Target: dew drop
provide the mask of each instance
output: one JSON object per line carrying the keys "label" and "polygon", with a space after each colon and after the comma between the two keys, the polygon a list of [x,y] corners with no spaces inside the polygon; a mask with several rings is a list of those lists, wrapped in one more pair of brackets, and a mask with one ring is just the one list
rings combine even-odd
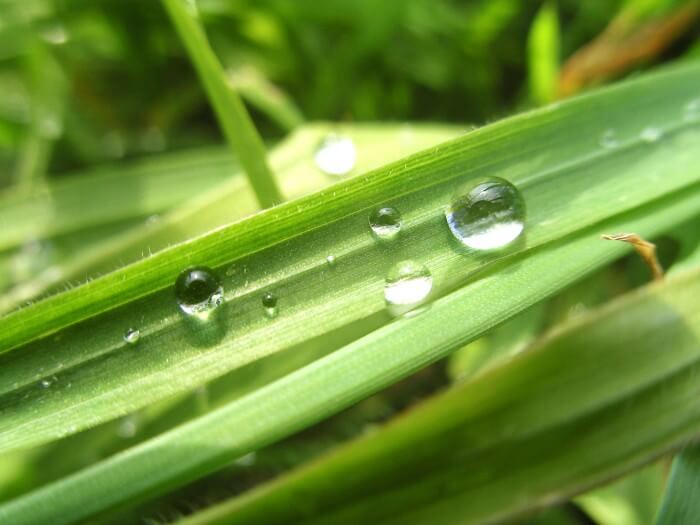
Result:
{"label": "dew drop", "polygon": [[323,172],[328,175],[341,176],[347,175],[354,167],[356,162],[356,150],[353,141],[347,137],[335,134],[330,134],[322,140],[318,146],[314,155],[314,161],[317,167]]}
{"label": "dew drop", "polygon": [[700,97],[695,99],[691,100],[685,105],[684,112],[684,119],[687,121],[695,121],[700,120]]}
{"label": "dew drop", "polygon": [[326,262],[328,266],[332,268],[335,267],[337,260],[336,262],[336,257],[333,255],[328,255],[326,258]]}
{"label": "dew drop", "polygon": [[649,143],[653,143],[657,141],[662,137],[663,133],[661,129],[656,127],[647,127],[641,132],[640,137],[644,142]]}
{"label": "dew drop", "polygon": [[604,131],[601,136],[599,141],[601,146],[606,149],[613,149],[619,146],[619,141],[618,141],[616,133],[614,129],[609,129]]}
{"label": "dew drop", "polygon": [[467,184],[459,189],[445,213],[447,223],[454,237],[466,247],[478,250],[489,250],[503,247],[512,242],[523,233],[525,218],[525,203],[518,189],[507,181],[496,176]]}
{"label": "dew drop", "polygon": [[41,381],[40,384],[42,388],[49,388],[51,385],[51,381],[45,379]]}
{"label": "dew drop", "polygon": [[381,240],[390,240],[396,237],[400,232],[402,225],[401,215],[395,208],[387,207],[383,207],[372,212],[369,217],[369,225],[375,237]]}
{"label": "dew drop", "polygon": [[139,341],[140,337],[140,330],[132,328],[128,328],[125,332],[123,338],[126,343],[131,344],[135,344]]}
{"label": "dew drop", "polygon": [[386,277],[384,292],[386,303],[389,305],[416,305],[426,298],[432,289],[432,276],[429,270],[422,264],[409,260],[398,262],[389,270]]}
{"label": "dew drop", "polygon": [[127,439],[135,436],[138,429],[138,422],[136,417],[133,413],[129,415],[125,416],[120,420],[117,428],[117,432],[118,436],[124,439]]}
{"label": "dew drop", "polygon": [[188,315],[193,315],[205,321],[209,316],[223,301],[223,288],[212,270],[206,267],[200,266],[187,269],[180,274],[175,285],[175,293],[177,302],[181,310]]}
{"label": "dew drop", "polygon": [[268,292],[263,295],[262,300],[262,305],[264,309],[267,316],[271,318],[275,317],[277,314],[277,306],[278,300],[277,296],[269,292]]}

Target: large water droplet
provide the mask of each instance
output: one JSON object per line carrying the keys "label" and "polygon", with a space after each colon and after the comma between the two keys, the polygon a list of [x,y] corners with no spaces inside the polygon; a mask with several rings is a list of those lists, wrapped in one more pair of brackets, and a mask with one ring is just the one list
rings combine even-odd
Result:
{"label": "large water droplet", "polygon": [[374,235],[381,240],[389,240],[395,238],[400,232],[402,224],[401,215],[395,208],[387,207],[383,207],[372,212],[369,217],[369,225]]}
{"label": "large water droplet", "polygon": [[445,213],[447,223],[454,237],[464,245],[472,249],[485,250],[501,248],[515,240],[523,232],[525,219],[525,204],[518,189],[508,181],[495,177],[468,183],[459,189]]}
{"label": "large water droplet", "polygon": [[223,289],[219,281],[212,270],[206,267],[201,266],[187,269],[180,274],[175,285],[175,292],[177,301],[180,308],[183,312],[189,315],[193,315],[201,319],[207,319],[213,310],[222,304],[223,300]]}
{"label": "large water droplet", "polygon": [[140,330],[132,328],[128,328],[125,332],[123,338],[126,343],[131,344],[135,344],[139,341],[140,337]]}
{"label": "large water droplet", "polygon": [[619,146],[619,141],[618,141],[616,133],[614,129],[608,129],[601,134],[600,141],[600,145],[604,148],[609,149],[613,149]]}
{"label": "large water droplet", "polygon": [[323,172],[330,175],[340,176],[347,175],[354,168],[356,160],[356,150],[354,144],[350,138],[339,135],[330,134],[319,144],[314,155],[314,160],[317,167]]}
{"label": "large water droplet", "polygon": [[277,306],[278,300],[277,296],[269,292],[268,292],[263,295],[262,300],[262,305],[264,309],[267,316],[271,318],[275,317],[277,314]]}
{"label": "large water droplet", "polygon": [[684,112],[684,119],[687,121],[695,121],[700,120],[700,97],[695,99],[691,100],[685,105]]}
{"label": "large water droplet", "polygon": [[644,142],[651,143],[658,141],[663,135],[663,131],[659,128],[651,126],[646,128],[640,133],[640,137]]}
{"label": "large water droplet", "polygon": [[419,303],[427,297],[432,288],[432,276],[429,270],[422,264],[409,260],[405,260],[398,263],[391,268],[387,274],[384,289],[385,299],[388,305],[414,305]]}

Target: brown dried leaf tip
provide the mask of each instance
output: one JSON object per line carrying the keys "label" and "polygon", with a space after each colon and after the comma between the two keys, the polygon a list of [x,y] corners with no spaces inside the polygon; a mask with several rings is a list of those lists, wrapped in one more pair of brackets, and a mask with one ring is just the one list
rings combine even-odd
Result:
{"label": "brown dried leaf tip", "polygon": [[637,234],[629,233],[618,233],[620,234],[602,235],[602,238],[606,240],[613,240],[626,242],[631,244],[650,269],[654,280],[662,280],[664,275],[664,271],[658,260],[656,253],[656,245],[644,239]]}

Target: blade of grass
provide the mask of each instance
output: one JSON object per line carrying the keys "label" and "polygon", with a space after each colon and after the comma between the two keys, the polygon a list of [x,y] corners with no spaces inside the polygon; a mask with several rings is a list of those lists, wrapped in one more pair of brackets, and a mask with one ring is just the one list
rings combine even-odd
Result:
{"label": "blade of grass", "polygon": [[[117,505],[140,500],[206,474],[244,454],[282,438],[340,410],[437,359],[513,315],[622,253],[621,244],[600,242],[596,237],[612,225],[650,233],[672,226],[700,203],[700,188],[659,205],[651,215],[648,210],[638,210],[589,229],[579,235],[533,253],[527,258],[511,265],[506,273],[495,267],[481,279],[433,302],[421,315],[401,318],[357,341],[245,397],[87,469],[0,507],[0,517],[17,524],[41,522],[50,516],[57,523],[71,523]],[[465,410],[462,396],[457,403],[464,417],[477,417],[479,407],[493,407],[492,425],[466,425],[478,429],[481,437],[473,446],[500,440],[511,446],[512,426],[503,429],[498,404],[520,400],[521,412],[506,411],[509,420],[534,432],[550,429],[555,435],[572,411],[583,416],[583,426],[594,427],[584,416],[592,408],[613,410],[625,394],[633,396],[641,381],[661,380],[668,374],[671,379],[664,397],[651,397],[677,406],[687,390],[687,377],[682,374],[674,383],[672,372],[691,367],[697,347],[678,344],[662,363],[654,346],[649,366],[642,367],[633,352],[624,363],[638,373],[618,374],[616,367],[608,367],[604,388],[599,384],[592,386],[587,373],[578,376],[576,401],[550,392],[551,381],[536,383],[547,386],[536,390],[528,380],[519,381],[525,391],[512,399],[508,388],[492,388],[489,380],[469,404],[474,410]],[[673,427],[699,410],[692,402],[686,409],[664,412],[666,418],[653,426],[665,440],[634,440],[650,456],[680,439]],[[592,345],[594,351],[560,355],[573,375],[583,367],[599,367],[597,353],[603,351],[602,345]],[[700,285],[697,273],[675,284],[670,294],[663,294],[664,300],[682,291],[678,307],[691,307],[685,301]],[[667,314],[661,327],[648,322],[649,329],[660,328],[659,338],[674,332],[683,318]],[[538,499],[513,497],[519,494],[505,489],[497,494],[511,506],[529,504]],[[441,428],[453,421],[440,410],[423,429]],[[489,504],[494,498],[487,498],[470,513],[515,508]],[[580,473],[566,468],[553,471],[580,484]],[[250,509],[260,518],[269,517],[253,497]],[[640,403],[644,418],[650,410],[657,414],[659,407],[647,401]],[[285,508],[269,507],[270,512],[299,512],[287,499]],[[619,472],[619,464],[601,462],[606,473]],[[518,366],[509,368],[506,377],[521,377]],[[611,426],[620,421],[618,412],[606,420]],[[657,287],[649,294],[653,300],[665,288]],[[358,473],[341,478],[352,484]],[[629,412],[632,421],[639,421],[639,413]],[[547,362],[548,352],[534,352]],[[633,443],[626,434],[624,440],[610,443]],[[334,484],[326,484],[327,489],[336,495]],[[580,367],[570,365],[580,355]],[[516,479],[531,483],[530,475]],[[543,447],[542,452],[550,455],[551,447]],[[533,418],[533,405],[541,415]],[[539,490],[550,486],[545,483],[536,485]],[[403,458],[415,457],[402,450]],[[551,410],[539,409],[542,402]],[[643,311],[650,301],[642,301]],[[554,419],[541,417],[551,413]],[[427,446],[417,450],[434,450]]]}
{"label": "blade of grass", "polygon": [[[692,95],[699,68],[689,68],[650,77],[563,104],[556,111],[545,109],[483,128],[442,146],[250,218],[162,252],[146,260],[0,319],[0,337],[7,346],[25,345],[0,357],[0,402],[5,416],[0,423],[0,448],[6,450],[38,444],[124,414],[266,356],[367,318],[388,320],[382,293],[386,271],[398,261],[411,258],[425,263],[432,272],[436,298],[494,268],[510,268],[527,259],[535,249],[544,248],[631,209],[652,216],[659,201],[680,194],[692,195],[697,186],[698,127],[682,122],[682,102]],[[492,174],[509,177],[521,190],[530,210],[526,238],[505,253],[485,255],[464,253],[451,244],[442,213],[453,192],[467,180]],[[219,270],[226,293],[226,303],[216,323],[196,327],[178,312],[171,287],[178,274],[190,264],[207,264]],[[397,242],[378,245],[368,229],[367,214],[376,205],[395,204],[404,214],[404,230]],[[596,140],[604,130],[597,111],[609,116],[623,102],[636,110],[619,122],[619,134],[632,138],[615,150],[600,149]],[[639,139],[639,122],[647,124],[651,116],[666,131],[665,139],[651,145]],[[261,296],[270,289],[280,297],[279,315],[272,321],[263,315]],[[136,348],[121,339],[128,327],[139,327],[142,337]],[[686,207],[680,220],[691,217],[697,208]],[[61,331],[30,343],[38,336],[57,329]],[[325,258],[335,254],[337,263],[330,267]],[[515,299],[508,298],[501,305],[505,311]],[[582,272],[591,266],[577,260]],[[574,133],[570,124],[573,118],[579,122]]]}
{"label": "blade of grass", "polygon": [[238,157],[259,202],[264,209],[280,203],[283,199],[271,170],[267,163],[264,145],[236,91],[227,83],[224,72],[206,37],[205,33],[193,11],[197,8],[187,4],[185,0],[163,0],[163,4],[191,58],[213,106],[227,140]]}
{"label": "blade of grass", "polygon": [[691,445],[676,456],[673,462],[670,479],[666,489],[661,509],[655,523],[657,525],[681,525],[697,523],[700,519],[700,501],[697,496],[700,490],[700,445]]}
{"label": "blade of grass", "polygon": [[700,367],[700,305],[695,299],[700,287],[700,273],[697,269],[666,284],[647,287],[563,327],[505,365],[437,397],[371,435],[354,442],[312,464],[229,502],[212,508],[183,521],[183,525],[315,523],[350,524],[362,520],[390,524],[455,524],[497,523],[557,503],[653,459],[700,433],[700,410],[694,378]]}
{"label": "blade of grass", "polygon": [[[207,149],[183,156],[184,166],[179,166],[179,155],[164,164],[145,165],[144,169],[170,171],[183,170],[183,177],[191,171],[196,186],[201,161],[202,178],[209,170],[225,181],[207,191],[193,192],[195,196],[162,216],[146,228],[139,227],[89,247],[85,247],[53,269],[9,291],[0,298],[0,313],[8,312],[19,305],[57,288],[65,282],[82,281],[144,257],[145,253],[154,253],[176,243],[192,238],[257,210],[254,198],[241,175],[236,173],[237,164],[231,154],[219,149]],[[326,134],[332,131],[339,132],[353,140],[357,150],[356,174],[358,174],[460,134],[460,128],[442,125],[422,124],[389,125],[367,124],[337,125],[317,123],[300,128],[272,150],[271,159],[286,195],[293,198],[301,196],[333,183],[335,179],[319,171],[313,163],[313,151]],[[95,200],[97,210],[91,205],[81,206],[85,210],[74,219],[76,193],[94,187],[86,181],[85,186],[76,180],[74,185],[62,188],[67,192],[24,201],[13,196],[7,200],[7,215],[0,214],[0,222],[4,218],[11,222],[10,232],[15,227],[11,217],[21,218],[23,213],[33,211],[39,222],[33,225],[25,219],[19,221],[25,227],[18,227],[21,232],[42,230],[45,219],[51,218],[51,223],[64,228],[76,227],[105,215],[104,220],[120,213],[112,206]],[[118,183],[118,174],[114,172],[116,177],[98,181],[115,196],[128,196],[107,185]],[[158,201],[158,196],[143,188],[143,199]],[[133,173],[135,185],[145,173]],[[140,206],[136,203],[131,205],[132,212],[137,214]]]}
{"label": "blade of grass", "polygon": [[556,8],[554,2],[546,2],[540,9],[532,25],[528,39],[528,68],[530,96],[537,104],[544,104],[553,101],[556,96],[559,65],[559,24]]}

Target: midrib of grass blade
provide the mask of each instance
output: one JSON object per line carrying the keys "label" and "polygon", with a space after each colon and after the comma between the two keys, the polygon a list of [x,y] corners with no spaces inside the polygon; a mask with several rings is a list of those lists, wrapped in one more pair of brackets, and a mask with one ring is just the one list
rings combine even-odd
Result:
{"label": "midrib of grass blade", "polygon": [[17,524],[40,522],[50,516],[57,523],[71,523],[120,504],[138,501],[206,474],[239,456],[282,438],[340,410],[447,354],[451,350],[473,339],[498,323],[580,278],[591,270],[609,262],[626,250],[620,243],[605,243],[598,238],[603,231],[629,230],[655,235],[687,219],[700,205],[700,189],[696,188],[661,200],[649,209],[634,210],[553,244],[534,250],[525,258],[516,257],[512,262],[489,272],[479,280],[435,301],[420,315],[399,319],[345,347],[243,398],[85,470],[0,507],[0,516]]}
{"label": "midrib of grass blade", "polygon": [[240,98],[232,86],[227,83],[223,69],[216,56],[211,48],[197,16],[193,12],[197,8],[189,6],[182,0],[161,0],[191,58],[210,99],[227,140],[237,155],[260,204],[264,208],[279,204],[283,199],[271,170],[267,163],[265,147],[257,131]]}
{"label": "midrib of grass blade", "polygon": [[[692,84],[699,70],[696,65],[643,78],[541,110],[502,121],[473,132],[466,136],[371,173],[334,186],[333,191],[322,192],[278,207],[199,239],[184,243],[56,298],[52,298],[14,313],[1,320],[0,341],[0,352],[32,339],[170,285],[182,268],[183,262],[218,266],[333,222],[368,206],[447,181],[493,173],[518,182],[518,177],[532,178],[537,172],[590,155],[599,149],[598,141],[603,132],[613,127],[622,141],[637,142],[640,131],[651,124],[663,129],[679,125],[683,118],[683,103],[694,95]],[[564,199],[566,188],[551,193],[554,200]],[[600,154],[613,157],[623,150],[610,150]],[[647,146],[648,150],[657,149],[664,141]],[[52,301],[60,301],[62,308],[51,308]],[[656,193],[650,184],[646,189],[649,194]],[[611,191],[604,196],[608,201],[615,192]],[[44,310],[53,311],[53,316],[46,316]],[[693,154],[685,148],[680,154]]]}
{"label": "midrib of grass blade", "polygon": [[[193,192],[195,196],[159,217],[155,223],[128,231],[116,237],[84,247],[71,258],[63,260],[61,264],[10,290],[0,297],[0,314],[10,311],[20,305],[55,289],[65,282],[82,281],[144,257],[144,250],[151,254],[171,245],[199,235],[257,210],[254,200],[244,180],[236,171],[237,165],[233,156],[217,149],[211,151],[211,165],[205,160],[204,165],[213,171],[220,171],[226,180],[201,193]],[[433,124],[405,124],[401,125],[361,124],[344,125],[317,123],[302,127],[273,149],[270,156],[285,194],[293,199],[333,183],[336,179],[320,172],[313,163],[313,152],[320,140],[331,130],[341,132],[355,143],[357,151],[356,174],[402,156],[458,135],[459,127]],[[195,158],[187,161],[195,182],[199,175]],[[69,185],[64,191],[83,189],[83,184],[76,180],[74,185]],[[74,201],[75,197],[65,196],[58,200],[65,205]],[[182,169],[175,156],[173,169]],[[49,203],[37,204],[37,212]],[[15,210],[14,216],[22,216],[21,210]],[[110,207],[101,207],[108,214]]]}

